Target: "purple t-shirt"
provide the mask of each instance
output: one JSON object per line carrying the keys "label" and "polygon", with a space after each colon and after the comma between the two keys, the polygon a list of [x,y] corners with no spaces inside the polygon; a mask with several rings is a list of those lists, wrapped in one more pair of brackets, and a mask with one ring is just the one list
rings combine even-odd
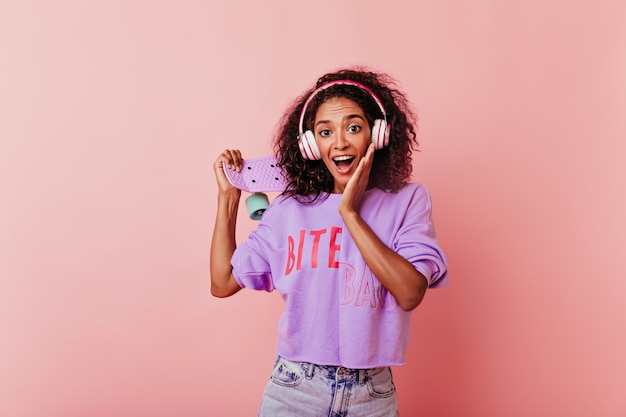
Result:
{"label": "purple t-shirt", "polygon": [[[280,320],[277,353],[289,360],[355,368],[369,368],[404,364],[409,335],[410,312],[402,311],[394,298],[381,284],[368,267],[338,212],[338,205],[342,194],[329,194],[327,199],[311,204],[302,204],[291,198],[276,198],[264,213],[259,225],[236,250],[232,258],[233,274],[241,287],[270,291],[277,290],[286,304]],[[425,186],[412,182],[397,193],[389,193],[376,189],[366,190],[359,214],[383,242],[414,265],[429,281],[430,287],[443,286],[447,280],[447,264],[436,237],[431,217],[431,201]]]}

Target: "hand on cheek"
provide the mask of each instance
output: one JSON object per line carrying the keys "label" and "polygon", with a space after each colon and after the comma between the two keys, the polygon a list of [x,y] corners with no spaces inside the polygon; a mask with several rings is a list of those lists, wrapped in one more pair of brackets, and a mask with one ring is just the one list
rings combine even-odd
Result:
{"label": "hand on cheek", "polygon": [[363,195],[367,187],[375,149],[373,144],[370,144],[365,154],[361,159],[355,172],[348,182],[344,191],[340,204],[339,211],[343,210],[358,211]]}

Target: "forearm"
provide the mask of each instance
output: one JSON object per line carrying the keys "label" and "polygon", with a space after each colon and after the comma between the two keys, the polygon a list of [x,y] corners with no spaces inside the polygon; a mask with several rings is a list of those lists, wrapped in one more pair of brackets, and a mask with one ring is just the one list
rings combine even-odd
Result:
{"label": "forearm", "polygon": [[354,212],[342,213],[345,224],[369,267],[382,284],[395,298],[402,309],[408,311],[412,310],[418,306],[422,300],[428,286],[427,280],[413,265],[400,255],[396,253],[384,243],[380,239],[358,213]]}
{"label": "forearm", "polygon": [[232,267],[230,262],[233,254],[236,248],[236,240],[235,236],[236,224],[240,193],[236,192],[218,193],[218,207],[212,240],[210,258],[211,287],[211,291],[214,296],[221,297],[226,297],[232,295],[237,292],[240,288],[232,275]]}

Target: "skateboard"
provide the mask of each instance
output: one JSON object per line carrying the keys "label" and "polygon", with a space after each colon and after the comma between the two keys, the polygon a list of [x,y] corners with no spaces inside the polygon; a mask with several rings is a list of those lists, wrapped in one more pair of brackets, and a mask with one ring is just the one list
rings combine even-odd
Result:
{"label": "skateboard", "polygon": [[224,162],[224,173],[231,184],[238,189],[251,193],[246,199],[246,205],[250,218],[254,220],[260,220],[263,213],[269,204],[269,199],[265,192],[281,192],[285,190],[287,183],[277,165],[275,156],[271,155],[267,156],[247,159],[242,160],[242,168],[240,172],[228,168]]}

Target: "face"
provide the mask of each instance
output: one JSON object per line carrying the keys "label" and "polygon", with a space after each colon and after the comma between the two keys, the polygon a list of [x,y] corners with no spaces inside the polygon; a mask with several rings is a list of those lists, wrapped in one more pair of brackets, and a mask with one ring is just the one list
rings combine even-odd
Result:
{"label": "face", "polygon": [[334,188],[333,193],[342,193],[348,181],[354,173],[359,162],[366,152],[371,140],[371,130],[364,112],[356,102],[347,98],[340,97],[329,99],[321,104],[317,110],[313,129],[318,147],[323,161],[334,178]]}

